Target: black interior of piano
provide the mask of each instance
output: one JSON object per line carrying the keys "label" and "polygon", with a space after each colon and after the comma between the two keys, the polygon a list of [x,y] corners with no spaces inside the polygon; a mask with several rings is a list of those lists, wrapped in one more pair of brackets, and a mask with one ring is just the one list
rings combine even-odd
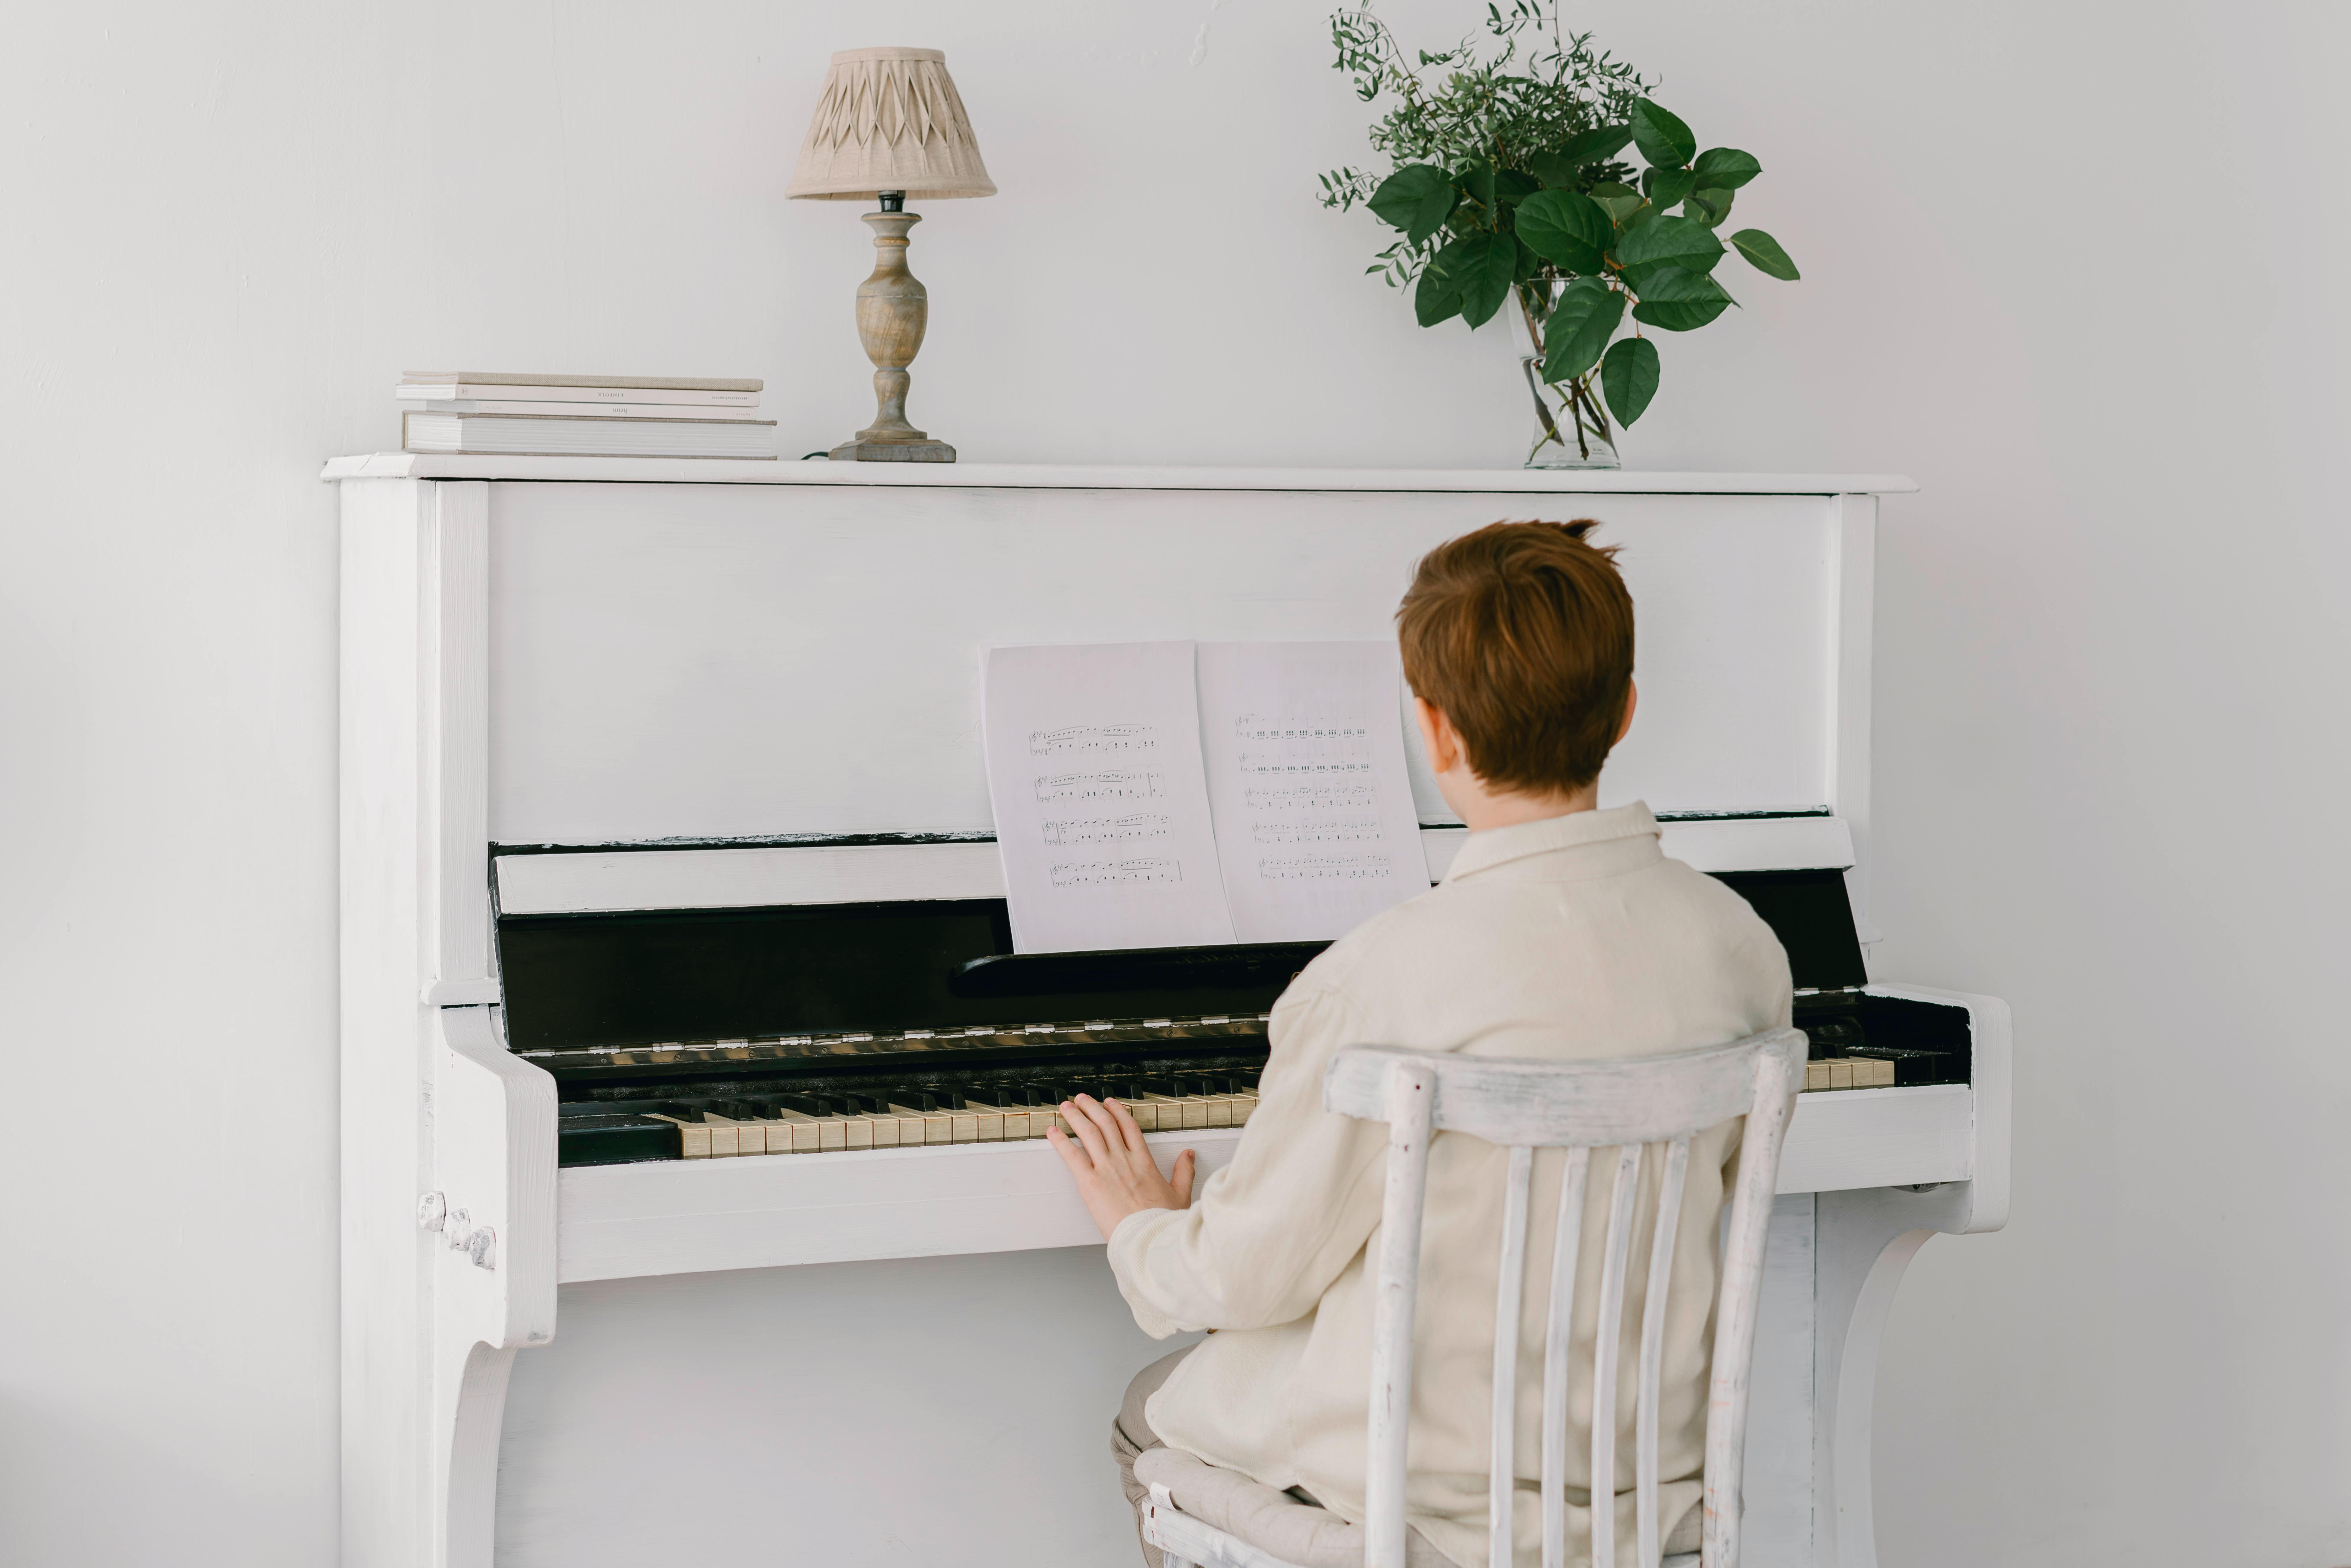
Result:
{"label": "black interior of piano", "polygon": [[1011,956],[1007,905],[1001,899],[501,918],[498,934],[509,1045],[518,1051],[856,1031],[883,1032],[1040,1021],[1262,1013],[1323,944]]}
{"label": "black interior of piano", "polygon": [[[863,1092],[882,1087],[1045,1082],[1081,1086],[1106,1076],[1249,1071],[1265,1058],[1261,1015],[1323,944],[1014,956],[1001,899],[500,917],[498,934],[508,1045],[539,1058],[559,1081],[566,1164],[674,1155],[674,1130],[660,1124],[590,1129],[605,1113],[664,1102],[705,1103],[772,1092]],[[1796,1022],[1812,1035],[1813,1056],[1867,1055],[1895,1060],[1897,1083],[1966,1082],[1970,1064],[1965,1009],[1860,994],[1866,974],[1842,873],[1833,871],[1720,873],[1774,928],[1790,957],[1799,994]],[[662,1061],[629,1048],[659,1044],[985,1029],[970,1040],[876,1040],[811,1054],[747,1061]],[[1150,1019],[1154,1030],[1085,1030],[1073,1024]],[[1183,1028],[1206,1017],[1221,1020],[1213,1030]]]}

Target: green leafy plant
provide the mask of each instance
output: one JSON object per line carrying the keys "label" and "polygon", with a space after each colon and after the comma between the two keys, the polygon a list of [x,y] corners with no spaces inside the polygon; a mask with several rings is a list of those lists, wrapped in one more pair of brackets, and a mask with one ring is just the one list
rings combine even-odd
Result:
{"label": "green leafy plant", "polygon": [[[1474,37],[1443,51],[1406,53],[1370,9],[1340,9],[1330,19],[1337,68],[1351,75],[1364,102],[1394,101],[1370,130],[1370,143],[1392,166],[1385,174],[1346,167],[1321,175],[1322,204],[1344,212],[1360,204],[1400,234],[1366,271],[1409,290],[1423,328],[1458,318],[1474,330],[1515,298],[1534,350],[1528,375],[1541,425],[1531,463],[1553,442],[1590,461],[1595,442],[1614,446],[1610,421],[1630,426],[1648,407],[1661,379],[1656,345],[1641,329],[1687,332],[1709,323],[1736,303],[1713,273],[1730,248],[1765,275],[1792,282],[1801,275],[1777,241],[1758,228],[1720,235],[1737,194],[1762,172],[1755,157],[1732,148],[1700,149],[1687,124],[1646,96],[1656,84],[1560,26],[1556,0],[1489,4],[1484,28],[1499,47],[1482,52]],[[1629,146],[1642,167],[1620,160]]]}

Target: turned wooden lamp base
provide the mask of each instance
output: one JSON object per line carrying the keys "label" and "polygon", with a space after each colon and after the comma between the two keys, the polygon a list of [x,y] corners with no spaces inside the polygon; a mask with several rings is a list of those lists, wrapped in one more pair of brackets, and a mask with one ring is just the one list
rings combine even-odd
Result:
{"label": "turned wooden lamp base", "polygon": [[875,233],[876,267],[858,290],[856,313],[861,343],[876,368],[873,379],[878,414],[873,423],[828,453],[833,461],[956,462],[956,448],[911,425],[904,412],[911,378],[907,369],[919,350],[927,323],[927,292],[907,268],[908,233],[920,215],[903,211],[904,193],[887,192],[881,194],[882,210],[862,216]]}
{"label": "turned wooden lamp base", "polygon": [[831,461],[899,462],[932,462],[953,463],[956,461],[956,448],[946,443],[930,440],[910,443],[877,442],[853,438],[831,449],[828,455]]}

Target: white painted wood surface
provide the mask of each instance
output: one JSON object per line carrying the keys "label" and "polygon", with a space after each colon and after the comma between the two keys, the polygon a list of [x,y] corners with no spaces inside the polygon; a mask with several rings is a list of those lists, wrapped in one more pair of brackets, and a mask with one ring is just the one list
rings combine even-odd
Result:
{"label": "white painted wood surface", "polygon": [[1742,1486],[1742,1555],[1751,1568],[1803,1568],[1812,1562],[1814,1425],[1813,1393],[1815,1304],[1814,1197],[1807,1193],[1775,1197],[1759,1297]]}
{"label": "white painted wood surface", "polygon": [[428,1185],[429,1140],[419,1118],[431,1068],[423,990],[427,916],[424,726],[434,722],[420,657],[426,541],[434,525],[431,487],[384,479],[342,487],[340,556],[340,1120],[341,1560],[353,1568],[407,1568],[432,1562],[431,1474],[434,1462],[430,1348],[433,1258],[414,1207]]}
{"label": "white painted wood surface", "polygon": [[[501,912],[511,915],[636,910],[749,907],[882,900],[997,898],[1006,895],[1000,861],[993,841],[854,845],[760,846],[573,852],[500,855],[493,862]],[[1836,868],[1853,863],[1852,840],[1843,821],[1834,817],[1665,822],[1662,843],[1667,853],[1707,872]],[[1421,840],[1430,882],[1440,880],[1468,834],[1466,828],[1423,828]]]}
{"label": "white painted wood surface", "polygon": [[606,457],[532,457],[392,453],[334,457],[322,469],[322,479],[388,478],[814,486],[905,488],[1121,489],[1448,493],[1531,495],[1692,494],[1744,496],[1888,494],[1915,492],[1916,482],[1904,476],[1499,469],[1347,469],[1044,465],[882,465]]}
{"label": "white painted wood surface", "polygon": [[490,1568],[494,1552],[496,1458],[506,1390],[515,1351],[549,1342],[556,1320],[556,1091],[551,1076],[508,1052],[487,1007],[436,1009],[442,1049],[434,1066],[432,1225],[434,1301],[432,1327],[436,1473],[446,1477],[435,1534],[452,1568]]}
{"label": "white painted wood surface", "polygon": [[[571,1167],[559,1172],[559,1277],[564,1282],[730,1269],[1088,1245],[1100,1239],[1049,1147],[1024,1143]],[[1938,1145],[1971,1121],[1969,1089],[1963,1085],[1801,1095],[1780,1163],[1779,1192],[1843,1191],[1866,1186],[1964,1180],[1970,1167]],[[1229,1162],[1241,1136],[1238,1129],[1145,1134],[1164,1166],[1184,1147],[1195,1150],[1201,1178]],[[1923,1127],[1928,1131],[1917,1156],[1904,1162],[1888,1154]]]}
{"label": "white painted wood surface", "polygon": [[1975,1093],[1970,1085],[1927,1085],[1828,1092],[1804,1095],[1800,1113],[1801,1139],[1794,1132],[1782,1160],[1782,1191],[1827,1191],[1868,1186],[1970,1180],[1974,1172]]}
{"label": "white painted wood surface", "polygon": [[[1373,1340],[1366,1457],[1364,1568],[1404,1568],[1407,1529],[1405,1499],[1415,1326],[1426,1171],[1435,1126],[1438,1076],[1445,1065],[1428,1058],[1396,1057],[1378,1063],[1379,1119],[1390,1128],[1379,1252],[1374,1263]],[[1325,1108],[1340,1109],[1326,1080]]]}
{"label": "white painted wood surface", "polygon": [[1831,678],[1835,693],[1829,737],[1829,802],[1850,829],[1855,852],[1846,862],[1848,891],[1860,939],[1866,945],[1881,938],[1870,909],[1868,879],[1860,856],[1866,844],[1871,814],[1876,538],[1879,506],[1876,496],[1856,494],[1839,497],[1833,506],[1834,531],[1833,610],[1826,627],[1831,640]]}
{"label": "white painted wood surface", "polygon": [[[992,825],[977,729],[979,655],[992,643],[1191,639],[1385,639],[1415,560],[1446,538],[1527,508],[1524,496],[1476,492],[1314,492],[512,484],[491,486],[492,838],[502,844],[647,843],[664,839],[987,831]],[[1644,799],[1660,811],[1771,811],[1831,804],[1837,688],[1829,622],[1840,593],[1841,506],[1818,496],[1622,495],[1562,497],[1562,514],[1597,516],[1621,558],[1642,615],[1642,712],[1603,785],[1611,800]],[[1415,800],[1425,822],[1451,819],[1417,762]]]}

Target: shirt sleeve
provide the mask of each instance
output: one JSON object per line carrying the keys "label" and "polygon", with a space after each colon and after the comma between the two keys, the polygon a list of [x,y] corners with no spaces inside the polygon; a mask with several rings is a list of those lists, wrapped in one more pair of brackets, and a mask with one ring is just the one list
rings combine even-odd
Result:
{"label": "shirt sleeve", "polygon": [[1145,1210],[1127,1217],[1111,1236],[1107,1255],[1120,1288],[1143,1331],[1161,1339],[1181,1331],[1260,1328],[1290,1322],[1311,1312],[1375,1229],[1383,1205],[1386,1126],[1330,1113],[1322,1104],[1323,1071],[1332,1055],[1343,1045],[1358,1042],[1352,1005],[1335,991],[1319,988],[1285,995],[1270,1021],[1270,1051],[1253,1111],[1232,1163],[1205,1179],[1187,1210]]}

